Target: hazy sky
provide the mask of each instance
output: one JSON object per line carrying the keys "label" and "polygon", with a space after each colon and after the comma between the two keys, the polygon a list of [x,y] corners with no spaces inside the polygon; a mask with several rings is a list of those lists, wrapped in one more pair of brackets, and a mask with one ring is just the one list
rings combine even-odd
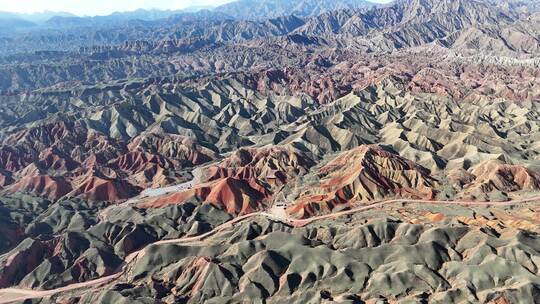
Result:
{"label": "hazy sky", "polygon": [[[102,15],[109,14],[116,11],[131,11],[139,8],[152,9],[150,8],[167,9],[179,9],[191,6],[218,5],[232,1],[234,0],[0,0],[0,11],[4,11],[24,13],[28,13],[41,12],[46,10],[53,11],[61,11],[73,13],[79,15]],[[374,0],[380,2],[388,2],[384,0]]]}
{"label": "hazy sky", "polygon": [[0,0],[0,11],[4,11],[24,13],[28,13],[41,12],[46,10],[51,11],[61,11],[73,13],[79,15],[102,15],[117,11],[131,11],[139,8],[152,9],[150,8],[169,9],[179,9],[191,6],[217,5],[233,1],[231,0]]}

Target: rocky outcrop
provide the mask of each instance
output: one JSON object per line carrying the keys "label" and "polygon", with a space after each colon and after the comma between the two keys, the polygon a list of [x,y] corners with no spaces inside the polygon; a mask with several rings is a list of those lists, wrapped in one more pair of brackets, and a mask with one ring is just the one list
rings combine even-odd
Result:
{"label": "rocky outcrop", "polygon": [[201,179],[207,181],[230,177],[238,179],[256,179],[272,186],[278,186],[284,184],[297,176],[306,174],[315,163],[307,154],[286,147],[274,146],[276,147],[254,148],[242,148],[234,152],[224,160],[214,165],[209,166],[202,169],[202,175]]}
{"label": "rocky outcrop", "polygon": [[308,217],[319,212],[328,212],[340,205],[365,201],[379,200],[391,197],[400,197],[420,199],[433,199],[436,194],[437,181],[431,177],[428,170],[416,164],[378,146],[361,146],[352,150],[342,153],[323,167],[317,173],[319,180],[316,187],[309,188],[301,194],[288,211],[292,214],[299,217]]}
{"label": "rocky outcrop", "polygon": [[141,190],[141,188],[132,185],[128,183],[105,179],[94,176],[83,176],[73,182],[73,190],[66,195],[69,197],[79,197],[93,201],[107,201],[111,202],[128,199],[129,198],[137,195]]}
{"label": "rocky outcrop", "polygon": [[47,244],[43,242],[34,240],[27,239],[22,242],[4,259],[0,263],[1,274],[0,277],[0,287],[4,288],[11,286],[30,272],[41,263],[43,259],[50,255],[52,248]]}
{"label": "rocky outcrop", "polygon": [[31,176],[25,177],[15,183],[6,190],[11,193],[20,192],[29,193],[38,196],[47,198],[53,200],[57,200],[62,197],[69,193],[72,189],[70,184],[61,178],[41,175],[42,176]]}
{"label": "rocky outcrop", "polygon": [[514,193],[523,191],[532,192],[540,191],[540,174],[525,167],[520,165],[512,165],[500,160],[487,160],[470,169],[469,174],[473,177],[464,186],[464,196],[469,197],[476,197],[481,199],[487,194],[498,191],[505,194],[510,193]]}
{"label": "rocky outcrop", "polygon": [[204,203],[211,204],[228,212],[235,215],[252,213],[257,210],[261,210],[267,204],[271,194],[253,178],[243,179],[239,179],[228,177],[197,185],[194,189],[154,198],[146,199],[138,206],[145,208],[159,208],[175,204],[181,204],[194,199],[200,200]]}
{"label": "rocky outcrop", "polygon": [[[539,194],[540,176],[535,172],[540,158],[540,99],[539,20],[537,0],[400,0],[385,5],[355,9],[362,1],[249,0],[226,5],[241,16],[258,20],[238,20],[216,12],[181,13],[165,19],[112,22],[125,14],[92,18],[55,18],[48,23],[54,30],[0,32],[0,287],[48,290],[61,288],[59,293],[35,301],[46,303],[127,303],[134,302],[185,303],[394,303],[469,303],[533,303],[540,295],[538,234],[540,229],[536,202],[510,201]],[[12,291],[0,290],[0,302],[15,296]],[[101,278],[90,285],[70,285]]]}

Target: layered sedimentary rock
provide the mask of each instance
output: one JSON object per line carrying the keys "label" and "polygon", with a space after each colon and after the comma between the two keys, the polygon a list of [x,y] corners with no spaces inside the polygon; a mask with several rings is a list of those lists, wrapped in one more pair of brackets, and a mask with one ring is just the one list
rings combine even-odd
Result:
{"label": "layered sedimentary rock", "polygon": [[287,183],[300,175],[306,174],[310,168],[314,165],[314,161],[306,154],[291,148],[278,147],[269,147],[245,149],[239,149],[218,163],[200,168],[193,182],[197,184],[191,189],[144,201],[140,206],[149,207],[158,207],[173,204],[181,204],[195,197],[207,203],[219,206],[233,214],[244,214],[263,209],[269,205],[269,200],[274,192],[277,191]]}
{"label": "layered sedimentary rock", "polygon": [[36,30],[10,32],[0,28],[0,289],[0,302],[30,298],[37,303],[396,303],[534,303],[540,296],[539,266],[540,120],[539,1],[445,0],[401,0],[385,5],[366,5],[361,1],[264,1],[240,1],[213,11],[182,13],[164,19],[117,21],[123,14],[97,18],[54,19]]}
{"label": "layered sedimentary rock", "polygon": [[416,164],[378,146],[361,146],[341,154],[317,171],[318,181],[299,196],[289,211],[293,215],[301,217],[308,217],[316,213],[329,212],[340,205],[378,200],[386,198],[399,197],[421,199],[431,199],[435,197],[437,181],[430,176],[428,170]]}
{"label": "layered sedimentary rock", "polygon": [[472,178],[469,182],[466,182],[464,188],[465,194],[473,196],[478,195],[482,196],[496,191],[508,193],[523,191],[533,193],[540,189],[540,174],[523,166],[517,165],[511,165],[499,160],[488,160],[470,169],[469,172]]}

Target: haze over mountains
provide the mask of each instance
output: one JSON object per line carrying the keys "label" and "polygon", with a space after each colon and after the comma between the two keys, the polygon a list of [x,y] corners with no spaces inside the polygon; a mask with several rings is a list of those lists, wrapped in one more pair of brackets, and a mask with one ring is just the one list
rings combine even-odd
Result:
{"label": "haze over mountains", "polygon": [[26,30],[4,30],[0,36],[0,286],[0,304],[29,299],[36,303],[533,303],[540,298],[540,48],[540,2],[512,0],[400,0],[383,5],[357,1],[320,1],[242,0],[212,9],[193,12],[140,11],[93,18],[58,16]]}
{"label": "haze over mountains", "polygon": [[103,16],[78,16],[70,13],[45,11],[40,13],[20,13],[0,12],[0,21],[5,25],[4,30],[51,28],[59,27],[100,26],[115,24],[131,20],[138,20],[149,21],[167,18],[174,16],[195,13],[206,10],[217,12],[232,19],[245,20],[261,20],[289,15],[295,15],[299,17],[305,17],[316,16],[324,12],[340,9],[353,9],[377,5],[375,3],[361,0],[319,1],[305,0],[281,1],[258,1],[244,0],[233,2],[219,6],[192,6],[177,10],[140,9],[129,12],[116,12]]}

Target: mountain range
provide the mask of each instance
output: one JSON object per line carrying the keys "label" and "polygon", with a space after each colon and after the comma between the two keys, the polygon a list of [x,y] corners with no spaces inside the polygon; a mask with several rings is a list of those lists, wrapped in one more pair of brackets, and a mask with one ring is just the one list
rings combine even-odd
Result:
{"label": "mountain range", "polygon": [[540,1],[509,0],[400,0],[379,6],[362,1],[274,0],[242,0],[212,9],[193,12],[140,11],[93,18],[58,16],[29,30],[5,31],[0,38],[0,303],[243,303],[535,303],[540,296],[540,39]]}
{"label": "mountain range", "polygon": [[23,29],[58,28],[97,26],[116,26],[120,23],[132,20],[152,21],[187,14],[192,14],[204,10],[210,10],[236,20],[261,20],[289,15],[296,15],[300,17],[316,16],[324,12],[340,9],[352,9],[373,6],[376,4],[363,0],[317,1],[308,0],[280,1],[271,0],[267,1],[240,0],[216,7],[208,6],[192,6],[179,10],[140,9],[128,12],[115,12],[110,15],[81,17],[70,13],[45,11],[46,12],[28,14],[20,13],[0,12],[0,21],[4,24],[3,31],[7,33],[12,30]]}
{"label": "mountain range", "polygon": [[[92,60],[94,72],[117,79],[149,73],[155,75],[152,71],[155,67],[160,71],[165,63],[173,74],[182,72],[178,60],[170,60],[171,55],[185,61],[190,59],[182,55],[187,51],[197,56],[211,48],[212,58],[230,52],[239,52],[241,47],[248,56],[255,56],[264,45],[269,53],[283,50],[267,45],[292,44],[302,48],[351,50],[376,53],[423,46],[436,46],[454,50],[462,54],[477,53],[524,57],[532,57],[539,51],[538,13],[533,7],[525,12],[518,13],[483,1],[450,1],[434,3],[411,0],[369,10],[339,10],[308,18],[290,16],[260,21],[238,21],[221,14],[205,11],[154,21],[128,21],[112,28],[93,26],[60,30],[39,31],[13,37],[6,37],[0,40],[0,54],[8,55],[0,81],[0,90],[33,88],[27,82],[52,84],[65,81],[67,76],[82,81],[87,80],[84,72],[69,76],[63,70],[56,72],[57,68],[69,64],[74,70],[80,70],[85,61]],[[46,68],[49,73],[47,79],[32,79],[36,73],[23,77],[8,63],[17,62],[20,53],[24,61],[31,64],[26,70]],[[117,60],[120,65],[131,65],[129,69],[115,69],[113,77],[106,67],[111,59]],[[203,65],[186,67],[189,72],[202,72],[209,69]],[[144,72],[138,72],[149,55],[156,64],[144,66]],[[263,65],[265,61],[242,61],[240,66],[249,66],[256,62]],[[142,53],[147,56],[130,63],[133,55]],[[223,64],[219,71],[233,71]],[[45,56],[47,63],[40,60]],[[251,46],[252,41],[259,45]]]}

